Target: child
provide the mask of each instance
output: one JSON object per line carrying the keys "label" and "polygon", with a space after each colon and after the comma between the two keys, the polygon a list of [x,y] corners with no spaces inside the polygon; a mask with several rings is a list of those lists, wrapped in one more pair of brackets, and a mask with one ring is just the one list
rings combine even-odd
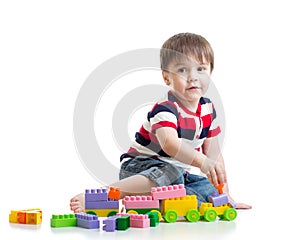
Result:
{"label": "child", "polygon": [[[136,138],[129,150],[121,156],[120,181],[110,185],[121,189],[121,198],[127,195],[149,195],[152,187],[179,184],[184,184],[188,194],[197,195],[198,205],[208,201],[208,196],[217,191],[213,185],[224,184],[223,190],[230,196],[228,187],[224,162],[218,143],[218,136],[221,130],[216,121],[216,111],[210,99],[203,97],[207,90],[210,82],[210,76],[214,67],[214,53],[208,41],[200,35],[189,33],[180,33],[167,40],[162,46],[160,55],[162,74],[165,84],[171,88],[166,96],[154,105],[141,128],[136,134]],[[84,194],[79,194],[72,198],[70,203],[71,211],[80,212],[84,210]],[[236,203],[238,208],[248,209],[252,207],[242,203]],[[191,171],[196,169],[200,170],[198,174],[192,174]]]}

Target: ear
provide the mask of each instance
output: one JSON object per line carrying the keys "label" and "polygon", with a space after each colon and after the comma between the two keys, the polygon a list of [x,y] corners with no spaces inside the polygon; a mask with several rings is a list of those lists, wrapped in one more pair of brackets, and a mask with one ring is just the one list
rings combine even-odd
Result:
{"label": "ear", "polygon": [[165,83],[167,84],[165,85],[170,85],[169,74],[167,71],[162,71],[162,75]]}

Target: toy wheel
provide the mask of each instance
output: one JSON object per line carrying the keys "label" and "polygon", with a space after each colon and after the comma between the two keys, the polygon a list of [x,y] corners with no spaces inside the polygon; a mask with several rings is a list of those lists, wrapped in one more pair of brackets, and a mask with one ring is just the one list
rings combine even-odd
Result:
{"label": "toy wheel", "polygon": [[196,222],[198,221],[200,217],[200,214],[197,210],[193,209],[189,209],[191,210],[188,210],[186,217],[185,215],[186,220],[188,220],[190,222]]}
{"label": "toy wheel", "polygon": [[86,214],[96,215],[97,216],[96,212],[95,212],[91,210],[87,211],[86,210]]}
{"label": "toy wheel", "polygon": [[114,211],[109,212],[107,216],[107,217],[114,216],[118,213],[118,212],[114,210]]}
{"label": "toy wheel", "polygon": [[215,210],[213,209],[209,209],[205,211],[204,215],[204,219],[209,222],[212,222],[216,220],[217,214]]}
{"label": "toy wheel", "polygon": [[162,219],[162,215],[160,211],[156,210],[152,210],[149,212],[157,212],[158,213],[159,221],[163,220]]}
{"label": "toy wheel", "polygon": [[129,214],[138,214],[138,212],[134,210],[130,210],[126,212]]}
{"label": "toy wheel", "polygon": [[173,223],[176,222],[176,221],[178,217],[177,212],[174,210],[168,210],[165,214],[163,218],[164,218],[165,221],[169,223]]}
{"label": "toy wheel", "polygon": [[227,208],[224,213],[223,218],[229,221],[231,221],[235,219],[237,215],[237,211],[233,208]]}

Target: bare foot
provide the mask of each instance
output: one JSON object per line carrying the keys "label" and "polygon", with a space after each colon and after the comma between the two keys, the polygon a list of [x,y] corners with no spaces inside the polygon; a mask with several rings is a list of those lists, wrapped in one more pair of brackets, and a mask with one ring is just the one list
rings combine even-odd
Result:
{"label": "bare foot", "polygon": [[252,209],[252,206],[247,204],[234,201],[232,197],[227,193],[228,196],[230,200],[234,202],[236,204],[235,208],[238,209],[244,209],[244,210],[248,209]]}
{"label": "bare foot", "polygon": [[84,212],[85,208],[85,194],[83,193],[81,193],[73,197],[70,201],[70,210],[74,212],[75,213],[77,213]]}
{"label": "bare foot", "polygon": [[236,209],[252,209],[252,206],[244,203],[236,203]]}

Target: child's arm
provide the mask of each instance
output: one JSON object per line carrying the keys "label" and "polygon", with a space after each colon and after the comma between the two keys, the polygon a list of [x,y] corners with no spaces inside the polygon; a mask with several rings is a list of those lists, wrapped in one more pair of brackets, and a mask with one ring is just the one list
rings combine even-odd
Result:
{"label": "child's arm", "polygon": [[[223,157],[221,153],[218,141],[219,140],[215,137],[212,138],[208,138],[204,141],[202,149],[203,149],[203,153],[210,158],[215,159],[217,159],[217,164],[221,164],[223,166],[222,168],[224,171],[225,179],[226,177],[225,165]],[[236,202],[236,208],[239,209],[251,209],[252,207],[253,206],[244,203]],[[223,190],[228,196],[231,200],[235,202],[229,193],[228,181],[224,184]],[[217,184],[215,180],[211,179],[214,174],[212,176],[209,172],[207,175],[207,176],[210,181],[214,184],[216,185]]]}
{"label": "child's arm", "polygon": [[222,184],[226,184],[226,176],[224,166],[224,164],[218,163],[218,159],[211,158],[202,153],[197,151],[190,146],[179,138],[177,132],[174,128],[166,127],[161,127],[156,130],[156,136],[160,145],[164,152],[165,152],[170,156],[184,163],[200,168],[203,173],[208,174],[213,181],[214,182]]}
{"label": "child's arm", "polygon": [[[214,172],[216,167],[222,169],[224,174],[225,182],[227,182],[227,180],[225,166],[224,160],[219,146],[218,138],[217,137],[214,137],[205,139],[203,144],[202,149],[203,154],[207,156],[208,158],[215,159],[216,161],[216,166],[215,168],[211,168],[209,172],[207,173],[206,174],[211,183],[215,184],[213,185],[217,185],[219,184],[218,179],[215,178],[215,176]],[[224,189],[227,188],[228,188],[226,183]]]}

